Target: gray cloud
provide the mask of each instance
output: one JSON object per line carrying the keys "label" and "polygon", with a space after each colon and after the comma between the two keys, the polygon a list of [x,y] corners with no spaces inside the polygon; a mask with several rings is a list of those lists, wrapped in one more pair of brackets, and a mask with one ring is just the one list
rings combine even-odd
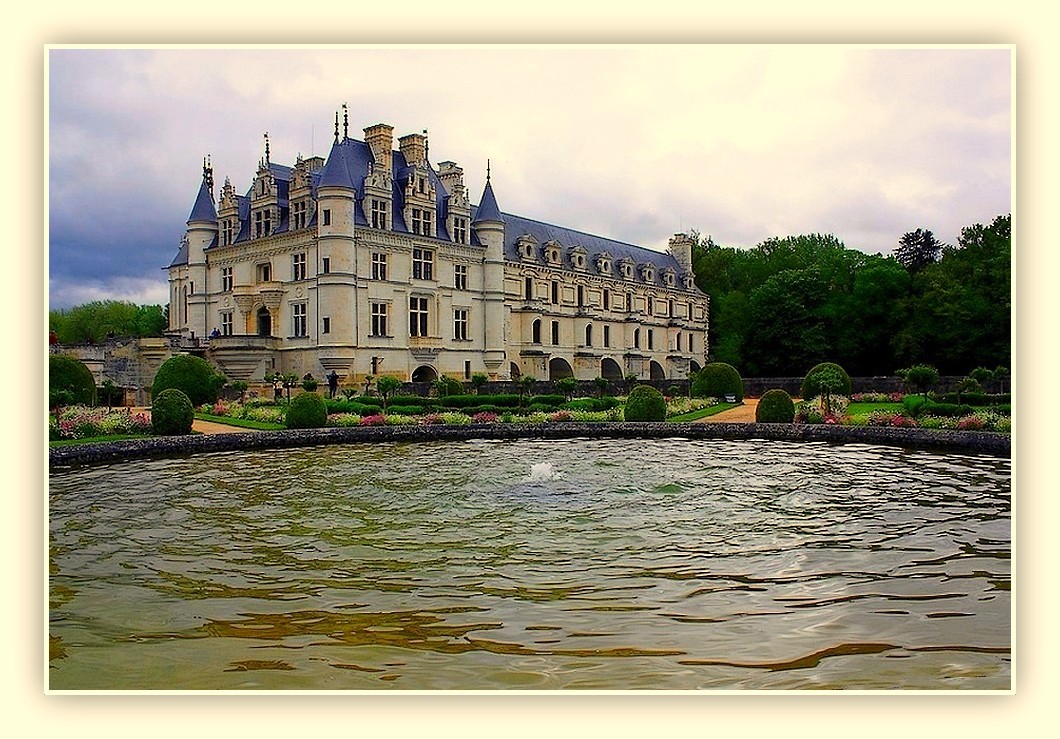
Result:
{"label": "gray cloud", "polygon": [[312,49],[51,50],[49,62],[49,289],[52,306],[68,305],[86,295],[165,301],[165,266],[173,258],[200,181],[203,156],[210,153],[219,184],[228,175],[239,190],[248,187],[269,131],[273,161],[292,163],[297,155],[328,153],[336,109],[349,103],[351,136],[377,121],[393,124],[398,135],[429,128],[432,161],[454,160],[463,166],[474,200],[482,190],[488,157],[500,206],[510,212],[660,249],[676,230],[695,228],[723,244],[749,247],[769,237],[829,231],[853,248],[887,253],[904,231],[924,227],[953,242],[962,227],[1010,211],[1011,68],[1008,49],[868,49],[836,47],[691,46]]}

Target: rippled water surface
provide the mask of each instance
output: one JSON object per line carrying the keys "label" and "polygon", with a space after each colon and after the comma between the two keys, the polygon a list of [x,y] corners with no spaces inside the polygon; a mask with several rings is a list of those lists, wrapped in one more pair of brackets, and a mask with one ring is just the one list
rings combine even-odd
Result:
{"label": "rippled water surface", "polygon": [[204,455],[191,458],[132,462],[52,473],[50,481],[50,688],[55,689],[1008,689],[1010,685],[1010,462],[1006,460],[855,445],[670,440],[383,444]]}

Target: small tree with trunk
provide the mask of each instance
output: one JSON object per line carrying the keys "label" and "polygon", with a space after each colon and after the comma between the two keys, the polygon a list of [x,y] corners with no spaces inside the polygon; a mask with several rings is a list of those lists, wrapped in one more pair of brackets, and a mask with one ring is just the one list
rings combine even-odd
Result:
{"label": "small tree with trunk", "polygon": [[929,389],[939,382],[939,371],[931,365],[919,364],[899,371],[899,375],[902,377],[903,381],[920,391],[922,395],[926,397]]}
{"label": "small tree with trunk", "polygon": [[489,378],[487,374],[483,373],[473,373],[470,379],[471,384],[474,388],[475,394],[481,394],[481,388],[488,382]]}
{"label": "small tree with trunk", "polygon": [[403,383],[395,377],[387,376],[382,376],[377,380],[376,387],[382,399],[382,404],[383,412],[386,413],[388,399],[401,387]]}
{"label": "small tree with trunk", "polygon": [[554,384],[556,390],[562,393],[567,401],[570,401],[578,386],[578,381],[573,377],[565,377],[557,380]]}

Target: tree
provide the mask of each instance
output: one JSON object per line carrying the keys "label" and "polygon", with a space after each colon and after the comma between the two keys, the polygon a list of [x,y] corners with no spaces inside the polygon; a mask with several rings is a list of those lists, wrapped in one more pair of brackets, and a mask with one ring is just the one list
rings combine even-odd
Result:
{"label": "tree", "polygon": [[376,388],[382,399],[382,408],[385,415],[388,399],[404,384],[398,379],[394,377],[385,375],[378,378],[376,384]]}
{"label": "tree", "polygon": [[516,380],[516,384],[519,391],[519,407],[523,407],[524,396],[529,393],[530,389],[536,381],[536,378],[531,375],[524,374]]}
{"label": "tree", "polygon": [[574,393],[578,386],[578,381],[573,377],[564,377],[555,381],[555,389],[562,393],[567,401],[571,400]]}
{"label": "tree", "polygon": [[49,329],[55,332],[57,341],[63,344],[101,343],[109,338],[147,337],[162,336],[168,327],[168,318],[166,309],[158,305],[146,305],[138,306],[132,302],[110,300],[106,301],[95,301],[66,309],[49,311]]}
{"label": "tree", "polygon": [[935,367],[923,364],[919,364],[898,371],[904,382],[906,382],[922,392],[926,398],[927,391],[937,383],[939,379],[939,373]]}
{"label": "tree", "polygon": [[938,262],[942,251],[942,243],[937,240],[931,231],[918,228],[914,231],[904,234],[899,241],[899,245],[894,254],[895,259],[911,273],[917,272],[930,264]]}
{"label": "tree", "polygon": [[475,391],[475,394],[480,394],[482,386],[486,384],[489,380],[488,374],[483,373],[475,373],[471,375],[470,381]]}
{"label": "tree", "polygon": [[226,382],[226,378],[205,360],[197,356],[184,354],[171,357],[160,366],[153,381],[151,392],[153,398],[158,396],[162,391],[172,388],[182,391],[194,406],[216,402],[219,390]]}
{"label": "tree", "polygon": [[593,381],[597,389],[599,397],[603,397],[610,384],[609,380],[601,376],[597,376]]}

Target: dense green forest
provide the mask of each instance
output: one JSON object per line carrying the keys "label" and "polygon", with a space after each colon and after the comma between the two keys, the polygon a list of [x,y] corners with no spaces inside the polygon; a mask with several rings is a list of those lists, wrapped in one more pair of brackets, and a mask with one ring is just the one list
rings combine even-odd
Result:
{"label": "dense green forest", "polygon": [[891,375],[899,368],[918,363],[932,364],[945,374],[964,374],[976,367],[1011,366],[1011,215],[1003,215],[986,226],[977,224],[963,228],[956,246],[940,244],[929,231],[918,230],[901,236],[893,256],[870,255],[847,247],[834,236],[818,234],[769,239],[750,249],[727,248],[694,233],[693,263],[698,286],[711,296],[710,359],[735,365],[743,376],[798,376],[820,361],[838,361],[852,376]]}
{"label": "dense green forest", "polygon": [[49,311],[49,328],[59,343],[68,344],[101,343],[109,337],[119,338],[136,337],[161,337],[168,326],[167,309],[157,305],[137,305],[131,302],[109,300],[95,301],[68,309]]}

